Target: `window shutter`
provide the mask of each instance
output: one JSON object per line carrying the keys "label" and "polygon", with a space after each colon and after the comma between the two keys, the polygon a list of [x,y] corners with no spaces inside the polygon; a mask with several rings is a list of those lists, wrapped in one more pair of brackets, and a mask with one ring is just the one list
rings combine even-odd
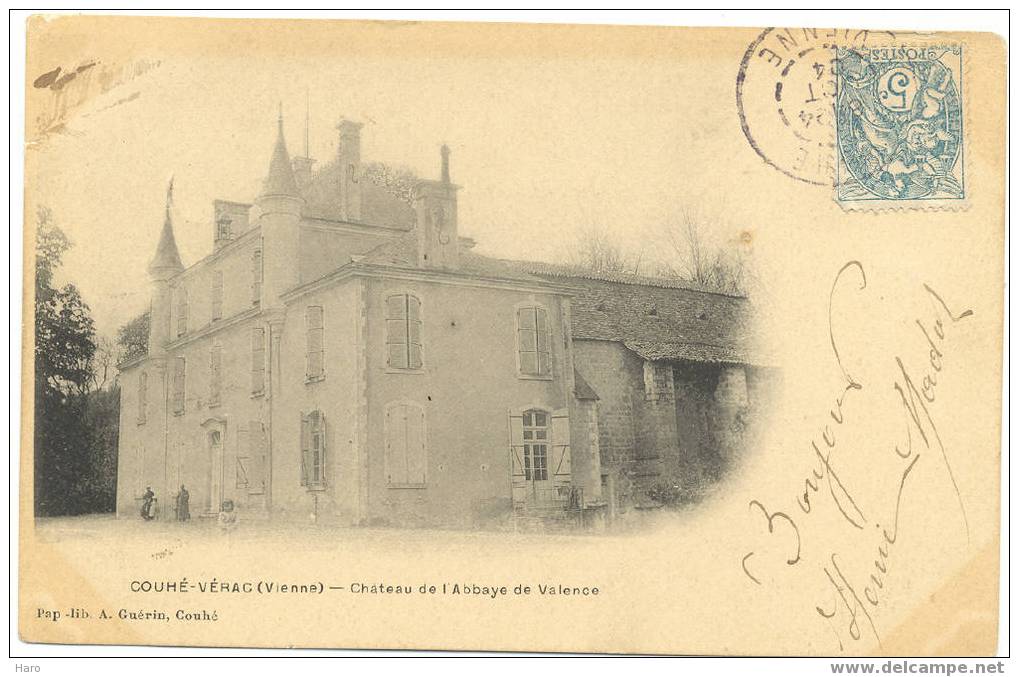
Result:
{"label": "window shutter", "polygon": [[244,488],[249,487],[250,444],[249,437],[249,429],[241,427],[237,431],[237,454],[236,452],[235,484],[236,488]]}
{"label": "window shutter", "polygon": [[262,252],[259,248],[252,252],[252,284],[251,288],[252,296],[252,305],[260,305],[262,286]]}
{"label": "window shutter", "polygon": [[211,349],[210,356],[210,404],[218,404],[220,400],[221,390],[221,375],[222,347],[218,345],[214,345]]}
{"label": "window shutter", "polygon": [[537,362],[537,374],[544,376],[550,374],[549,325],[546,310],[541,308],[535,308],[536,340]]}
{"label": "window shutter", "polygon": [[514,486],[524,486],[525,482],[525,477],[523,453],[523,426],[522,413],[518,410],[514,411],[510,410],[508,417],[510,436],[509,442],[511,457],[511,472],[512,482]]}
{"label": "window shutter", "polygon": [[211,316],[211,320],[215,321],[222,318],[223,288],[223,272],[219,270],[213,272],[212,289]]}
{"label": "window shutter", "polygon": [[264,427],[260,421],[254,420],[249,422],[249,431],[248,446],[250,459],[248,476],[249,482],[248,487],[251,494],[263,493],[265,488],[265,469],[266,443]]}
{"label": "window shutter", "polygon": [[568,409],[564,408],[554,411],[551,418],[551,432],[552,440],[551,455],[549,468],[552,479],[569,482],[571,476],[570,429]]}
{"label": "window shutter", "polygon": [[419,299],[411,295],[407,295],[407,322],[408,364],[409,368],[414,369],[420,369],[422,366],[422,346],[420,308],[420,303]]}
{"label": "window shutter", "polygon": [[173,409],[175,414],[182,414],[185,409],[185,381],[186,371],[185,358],[179,356],[175,361],[173,376]]}
{"label": "window shutter", "polygon": [[265,331],[264,327],[255,327],[252,331],[252,378],[251,389],[253,394],[259,394],[264,392],[265,384]]}
{"label": "window shutter", "polygon": [[518,308],[517,315],[518,337],[519,364],[521,373],[528,374],[536,374],[538,370],[538,363],[536,349],[536,321],[533,307]]}
{"label": "window shutter", "polygon": [[316,463],[315,471],[313,474],[313,480],[318,483],[323,484],[326,479],[325,473],[327,449],[327,441],[326,417],[319,411],[317,415],[318,433],[318,444],[317,453],[315,457]]}
{"label": "window shutter", "polygon": [[300,448],[301,452],[300,463],[300,484],[307,487],[308,481],[308,470],[309,466],[308,459],[311,443],[310,439],[311,435],[310,425],[310,421],[308,417],[302,413],[301,420],[301,433]]}
{"label": "window shutter", "polygon": [[180,287],[178,290],[178,305],[177,328],[177,336],[180,337],[185,335],[187,331],[188,321],[188,296],[186,288]]}
{"label": "window shutter", "polygon": [[407,458],[407,484],[425,484],[427,472],[427,451],[425,435],[425,412],[421,407],[408,407],[407,408],[407,448],[406,452]]}
{"label": "window shutter", "polygon": [[393,485],[402,485],[408,483],[408,461],[407,457],[408,437],[408,407],[404,404],[393,404],[386,408],[385,433],[385,463],[387,482]]}
{"label": "window shutter", "polygon": [[391,368],[404,369],[409,367],[407,344],[407,295],[400,294],[387,297],[386,302],[386,335],[388,363]]}
{"label": "window shutter", "polygon": [[307,355],[307,378],[317,378],[323,375],[323,308],[319,306],[309,306],[306,311]]}

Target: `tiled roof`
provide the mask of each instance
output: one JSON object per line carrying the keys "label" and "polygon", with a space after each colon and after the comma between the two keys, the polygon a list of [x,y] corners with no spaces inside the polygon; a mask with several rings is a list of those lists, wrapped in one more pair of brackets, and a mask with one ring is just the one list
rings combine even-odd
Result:
{"label": "tiled roof", "polygon": [[[515,263],[478,254],[472,251],[467,247],[461,246],[459,254],[459,266],[456,272],[482,277],[548,284],[548,280],[542,277],[533,275],[520,269]],[[417,247],[417,235],[414,230],[368,252],[358,263],[406,268],[418,268]]]}
{"label": "tiled roof", "polygon": [[675,289],[683,289],[727,296],[739,297],[740,295],[720,292],[685,279],[647,276],[616,272],[590,270],[581,266],[535,261],[514,261],[513,263],[522,269],[541,276],[594,280]]}
{"label": "tiled roof", "polygon": [[572,306],[572,332],[575,339],[607,340],[620,342],[646,360],[685,360],[703,362],[767,365],[771,361],[758,349],[751,322],[752,305],[745,297],[704,291],[685,281],[635,276],[596,273],[553,264],[518,262],[520,269],[568,284],[575,295]]}

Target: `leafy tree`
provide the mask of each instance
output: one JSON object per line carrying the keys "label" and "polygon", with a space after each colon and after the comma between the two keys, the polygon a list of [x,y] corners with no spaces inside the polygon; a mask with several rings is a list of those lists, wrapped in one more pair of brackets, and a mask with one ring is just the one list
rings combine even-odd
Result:
{"label": "leafy tree", "polygon": [[63,231],[54,224],[51,213],[45,207],[37,213],[35,301],[35,478],[35,503],[37,515],[80,513],[86,494],[85,481],[92,473],[90,461],[92,435],[87,422],[87,396],[94,381],[93,362],[96,349],[96,335],[90,311],[75,285],[69,283],[59,287],[54,286],[55,273],[61,264],[62,255],[72,245]]}
{"label": "leafy tree", "polygon": [[124,362],[132,360],[147,354],[148,346],[147,346],[150,324],[150,312],[147,310],[120,327],[117,333],[116,342],[119,353],[119,362]]}

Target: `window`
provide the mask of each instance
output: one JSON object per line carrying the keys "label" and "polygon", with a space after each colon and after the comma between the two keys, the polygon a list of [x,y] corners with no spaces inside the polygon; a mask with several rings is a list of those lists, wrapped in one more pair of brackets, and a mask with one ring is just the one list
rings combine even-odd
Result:
{"label": "window", "polygon": [[211,321],[216,321],[222,319],[223,291],[223,275],[222,271],[218,270],[213,272],[211,295]]}
{"label": "window", "polygon": [[263,274],[262,253],[261,249],[255,249],[252,254],[252,305],[259,306],[262,293]]}
{"label": "window", "polygon": [[251,342],[251,354],[252,358],[251,373],[251,389],[252,395],[260,395],[264,393],[265,385],[265,327],[255,327],[252,329]]}
{"label": "window", "polygon": [[324,416],[318,411],[314,411],[302,417],[301,434],[301,484],[310,488],[323,488],[325,481],[324,473],[326,448],[325,421]]}
{"label": "window", "polygon": [[548,479],[548,413],[536,410],[530,410],[523,413],[523,451],[524,473],[526,480],[542,481]]}
{"label": "window", "polygon": [[177,306],[177,337],[182,337],[187,333],[188,319],[188,297],[187,290],[182,287],[178,289]]}
{"label": "window", "polygon": [[306,375],[308,380],[317,380],[323,378],[324,374],[323,319],[323,308],[319,306],[308,306],[306,313],[306,334],[307,338],[306,357]]}
{"label": "window", "polygon": [[173,381],[172,396],[173,412],[176,416],[183,414],[185,410],[185,390],[186,362],[184,357],[179,357],[174,360]]}
{"label": "window", "polygon": [[542,377],[547,377],[551,375],[550,362],[550,335],[547,311],[543,307],[534,306],[518,307],[517,314],[517,322],[519,369],[521,374]]}
{"label": "window", "polygon": [[222,384],[221,381],[222,347],[218,343],[212,346],[210,353],[210,383],[209,406],[217,406],[220,402]]}
{"label": "window", "polygon": [[265,469],[267,462],[267,438],[263,424],[258,420],[248,422],[248,427],[239,428],[237,433],[238,437],[235,476],[235,487],[240,488],[247,488],[249,494],[262,494],[265,490]]}
{"label": "window", "polygon": [[137,424],[143,424],[146,422],[147,408],[147,372],[142,371],[139,375],[138,386],[138,401]]}
{"label": "window", "polygon": [[420,487],[426,483],[427,459],[424,408],[412,403],[393,403],[387,406],[385,416],[385,472],[388,485],[398,487]]}
{"label": "window", "polygon": [[395,369],[420,369],[422,365],[422,350],[420,300],[414,296],[409,294],[390,295],[386,300],[386,324],[387,362],[389,367]]}

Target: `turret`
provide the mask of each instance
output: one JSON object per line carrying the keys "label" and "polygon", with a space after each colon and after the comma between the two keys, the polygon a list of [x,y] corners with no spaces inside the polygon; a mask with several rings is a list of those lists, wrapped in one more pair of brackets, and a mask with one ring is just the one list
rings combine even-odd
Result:
{"label": "turret", "polygon": [[299,249],[300,215],[303,199],[300,195],[284,139],[282,113],[278,119],[277,137],[270,162],[269,170],[256,204],[261,211],[259,219],[262,241],[263,278],[261,308],[272,308],[281,306],[280,295],[300,283]]}
{"label": "turret", "polygon": [[150,325],[148,343],[148,356],[157,357],[165,354],[165,346],[170,337],[170,322],[171,300],[169,280],[183,269],[173,230],[171,206],[172,202],[173,180],[171,179],[167,191],[164,222],[155,255],[147,268],[152,290],[150,310]]}
{"label": "turret", "polygon": [[441,149],[441,177],[439,181],[427,180],[421,181],[415,186],[413,198],[417,219],[419,265],[424,268],[455,269],[459,266],[459,251],[457,213],[457,191],[460,187],[450,182],[449,156],[450,152],[448,146],[443,145]]}

